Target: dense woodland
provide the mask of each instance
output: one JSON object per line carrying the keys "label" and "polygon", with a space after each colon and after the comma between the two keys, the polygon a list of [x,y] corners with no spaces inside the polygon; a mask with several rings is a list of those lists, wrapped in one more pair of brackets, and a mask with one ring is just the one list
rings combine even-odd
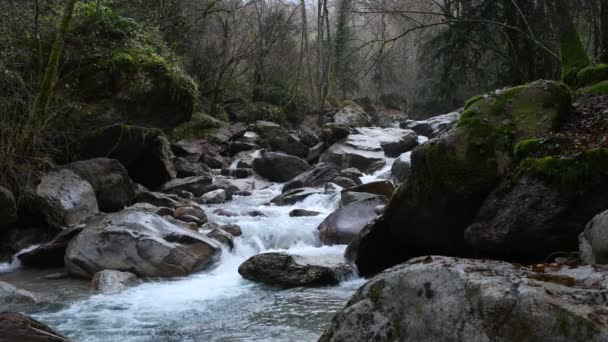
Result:
{"label": "dense woodland", "polygon": [[[51,161],[40,150],[48,151],[71,139],[73,129],[78,129],[83,117],[90,119],[101,111],[90,104],[108,91],[85,83],[99,82],[91,63],[101,68],[118,67],[120,57],[139,59],[140,64],[159,63],[186,78],[186,95],[194,98],[185,110],[197,114],[204,113],[223,120],[244,121],[266,118],[281,122],[298,122],[307,114],[338,105],[347,100],[362,98],[393,103],[397,108],[406,110],[411,118],[422,118],[459,108],[468,97],[481,92],[538,79],[559,79],[560,71],[558,32],[561,18],[554,0],[455,0],[441,1],[412,0],[386,1],[320,0],[316,2],[297,1],[139,0],[23,1],[3,0],[0,4],[0,46],[2,138],[0,157],[3,165],[23,164],[18,158],[31,158],[24,164],[41,166]],[[607,3],[600,0],[571,0],[565,2],[578,27],[585,48],[593,60],[607,60]]]}

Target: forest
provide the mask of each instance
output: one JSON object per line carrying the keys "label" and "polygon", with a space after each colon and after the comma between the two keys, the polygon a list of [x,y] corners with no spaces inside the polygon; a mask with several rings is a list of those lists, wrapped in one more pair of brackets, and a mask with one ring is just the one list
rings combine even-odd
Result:
{"label": "forest", "polygon": [[607,0],[0,0],[0,341],[424,341],[575,341],[608,340],[608,19]]}

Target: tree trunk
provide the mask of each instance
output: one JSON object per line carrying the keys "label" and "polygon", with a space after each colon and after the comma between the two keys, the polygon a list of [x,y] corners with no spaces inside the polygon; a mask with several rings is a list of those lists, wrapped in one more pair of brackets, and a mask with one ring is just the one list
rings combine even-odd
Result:
{"label": "tree trunk", "polygon": [[608,0],[600,0],[600,44],[599,59],[600,63],[608,63]]}
{"label": "tree trunk", "polygon": [[48,109],[53,93],[54,84],[56,80],[58,72],[60,59],[63,52],[66,37],[68,32],[74,9],[77,0],[67,0],[64,11],[53,46],[52,47],[48,62],[35,105],[35,113],[38,115],[45,115]]}
{"label": "tree trunk", "polygon": [[577,72],[588,66],[590,62],[580,38],[579,34],[574,24],[570,10],[566,0],[557,0],[556,6],[560,20],[560,52],[562,72],[562,81],[568,84],[575,84]]}

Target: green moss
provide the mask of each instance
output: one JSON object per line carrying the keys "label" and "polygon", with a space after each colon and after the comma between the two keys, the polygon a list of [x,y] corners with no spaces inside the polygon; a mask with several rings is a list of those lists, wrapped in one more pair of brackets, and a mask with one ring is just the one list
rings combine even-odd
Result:
{"label": "green moss", "polygon": [[369,296],[372,301],[374,304],[378,304],[381,298],[383,290],[385,286],[384,281],[380,280],[370,286],[369,292]]}
{"label": "green moss", "polygon": [[528,158],[524,160],[518,168],[516,177],[521,177],[524,175],[531,175],[552,184],[574,191],[584,191],[588,189],[605,183],[608,179],[608,149],[603,148],[588,150],[578,157],[564,158],[556,156],[549,156],[541,158]]}
{"label": "green moss", "polygon": [[608,80],[577,90],[577,94],[578,96],[585,95],[608,95]]}
{"label": "green moss", "polygon": [[196,113],[189,122],[183,124],[173,129],[168,135],[174,140],[188,139],[205,138],[212,135],[217,132],[217,129],[221,127],[221,123],[216,119],[202,113]]}
{"label": "green moss", "polygon": [[605,81],[608,81],[608,64],[598,64],[582,69],[577,75],[577,87],[584,87]]}
{"label": "green moss", "polygon": [[562,24],[566,26],[560,35],[560,52],[562,71],[562,81],[567,84],[572,85],[576,84],[577,75],[579,71],[589,66],[590,62],[575,26],[570,17],[568,22]]}
{"label": "green moss", "polygon": [[517,160],[522,160],[535,154],[542,149],[542,141],[538,139],[530,139],[519,142],[516,146],[514,151],[514,155]]}

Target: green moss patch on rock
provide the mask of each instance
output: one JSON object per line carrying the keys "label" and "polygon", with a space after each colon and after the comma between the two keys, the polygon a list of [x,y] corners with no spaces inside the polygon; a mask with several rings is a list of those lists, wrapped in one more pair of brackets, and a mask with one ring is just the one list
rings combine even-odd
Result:
{"label": "green moss patch on rock", "polygon": [[596,65],[590,66],[579,71],[577,75],[577,86],[580,88],[588,86],[608,80],[608,64],[598,64]]}
{"label": "green moss patch on rock", "polygon": [[608,96],[608,80],[601,82],[582,88],[577,91],[577,95],[579,96],[586,95],[604,95]]}
{"label": "green moss patch on rock", "polygon": [[196,82],[181,70],[176,59],[162,41],[158,32],[153,28],[145,27],[131,19],[118,15],[107,5],[103,3],[81,3],[76,10],[69,38],[66,44],[67,56],[62,81],[59,88],[87,104],[84,110],[91,119],[112,122],[122,122],[151,127],[170,128],[190,120],[197,103],[198,90]]}

